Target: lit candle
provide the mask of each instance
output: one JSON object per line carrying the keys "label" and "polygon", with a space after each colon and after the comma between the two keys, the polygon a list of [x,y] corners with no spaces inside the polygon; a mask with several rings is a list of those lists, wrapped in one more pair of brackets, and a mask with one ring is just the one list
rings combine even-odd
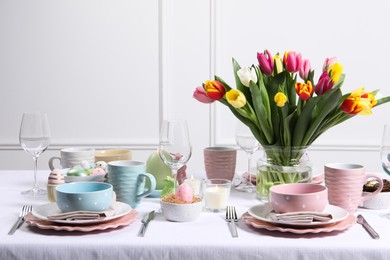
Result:
{"label": "lit candle", "polygon": [[191,175],[191,178],[185,179],[184,182],[190,185],[193,191],[193,195],[195,196],[199,196],[200,194],[201,184],[201,180],[198,179],[193,177],[193,175]]}
{"label": "lit candle", "polygon": [[213,210],[223,210],[226,208],[228,200],[229,194],[229,190],[226,188],[215,185],[214,187],[210,187],[205,189],[205,193],[204,197],[205,201],[205,205],[206,209]]}

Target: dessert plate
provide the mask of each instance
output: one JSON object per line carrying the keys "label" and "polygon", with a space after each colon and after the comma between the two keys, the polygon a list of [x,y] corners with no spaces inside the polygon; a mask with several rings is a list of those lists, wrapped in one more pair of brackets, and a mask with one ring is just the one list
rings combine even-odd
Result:
{"label": "dessert plate", "polygon": [[132,210],[131,206],[125,203],[116,201],[114,206],[115,212],[113,216],[106,217],[97,219],[79,220],[50,220],[46,217],[56,214],[61,213],[61,212],[56,203],[49,203],[34,207],[33,206],[32,215],[41,220],[46,220],[44,221],[66,224],[73,224],[71,225],[80,224],[93,224],[105,222],[124,216]]}
{"label": "dessert plate", "polygon": [[255,218],[247,213],[245,213],[242,217],[245,223],[259,229],[265,229],[271,231],[275,231],[291,233],[300,234],[318,233],[338,231],[342,231],[348,228],[353,225],[356,221],[356,216],[352,215],[348,215],[345,219],[331,225],[316,227],[301,227],[297,228],[275,225],[269,222],[266,222]]}
{"label": "dessert plate", "polygon": [[64,230],[65,231],[79,231],[83,232],[98,231],[117,228],[121,226],[125,226],[129,225],[133,222],[139,217],[139,213],[135,210],[131,210],[131,211],[124,215],[120,217],[105,222],[88,225],[78,225],[66,224],[56,223],[40,219],[36,217],[32,214],[27,215],[26,223],[32,226],[35,226],[41,229],[52,229],[60,231]]}
{"label": "dessert plate", "polygon": [[328,205],[323,212],[327,213],[332,215],[332,220],[325,222],[300,223],[292,222],[293,223],[283,222],[277,221],[272,219],[268,214],[272,211],[269,204],[260,204],[249,208],[248,213],[253,217],[264,222],[270,223],[274,225],[292,226],[299,227],[313,227],[324,226],[336,223],[341,221],[347,218],[349,214],[346,210],[337,206],[332,205]]}

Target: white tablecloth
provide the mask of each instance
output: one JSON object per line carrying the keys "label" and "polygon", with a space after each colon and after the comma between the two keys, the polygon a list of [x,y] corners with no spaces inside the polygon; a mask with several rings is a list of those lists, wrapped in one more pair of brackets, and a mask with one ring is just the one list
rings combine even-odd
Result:
{"label": "white tablecloth", "polygon": [[[97,232],[75,232],[48,230],[44,230],[24,224],[13,236],[7,234],[16,219],[23,204],[41,205],[49,202],[46,197],[34,198],[29,198],[19,195],[21,191],[30,188],[32,181],[32,171],[0,171],[0,205],[1,209],[0,220],[0,259],[42,259],[100,259],[104,260],[121,259],[224,259],[281,259],[285,260],[294,259],[343,259],[390,259],[390,220],[384,217],[388,212],[359,209],[358,212],[363,214],[371,225],[377,230],[381,237],[379,240],[372,239],[362,226],[356,224],[342,232],[298,235],[294,234],[259,230],[248,226],[240,220],[238,224],[238,238],[232,238],[224,218],[224,213],[202,213],[197,221],[186,223],[167,222],[159,212],[149,226],[145,237],[136,237],[141,224],[140,219],[125,227]],[[254,194],[240,193],[233,190],[230,200],[229,205],[235,205],[240,216],[250,207],[259,203]],[[142,217],[147,211],[160,209],[159,200],[145,198],[136,209]],[[40,185],[45,185],[49,171],[41,171],[38,176]]]}

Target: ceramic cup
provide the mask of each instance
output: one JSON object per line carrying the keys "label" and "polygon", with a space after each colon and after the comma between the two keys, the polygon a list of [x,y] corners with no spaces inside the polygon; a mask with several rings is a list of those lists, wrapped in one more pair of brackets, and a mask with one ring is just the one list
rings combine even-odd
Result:
{"label": "ceramic cup", "polygon": [[208,147],[204,149],[204,159],[206,175],[208,179],[224,179],[233,180],[235,174],[236,166],[236,161],[237,151],[235,148],[225,147]]}
{"label": "ceramic cup", "polygon": [[66,148],[62,149],[60,153],[60,157],[54,157],[50,158],[48,164],[49,164],[49,168],[52,170],[56,168],[60,168],[60,167],[56,167],[54,162],[58,159],[60,165],[63,169],[67,168],[71,168],[75,166],[81,165],[82,160],[83,161],[87,161],[90,163],[94,163],[95,161],[95,150],[92,148],[75,147],[71,148]]}
{"label": "ceramic cup", "polygon": [[[113,186],[114,191],[116,192],[117,200],[128,204],[134,208],[140,203],[141,198],[145,197],[151,194],[155,189],[156,185],[156,181],[155,177],[151,174],[146,172],[146,163],[144,162],[128,160],[123,160],[121,161],[112,161],[108,163],[108,180]],[[145,179],[149,179],[150,185],[148,189],[145,188]]]}
{"label": "ceramic cup", "polygon": [[112,149],[108,150],[96,150],[95,153],[95,162],[103,161],[107,163],[112,162],[110,161],[127,160],[131,160],[132,158],[132,154],[130,150],[122,149]]}
{"label": "ceramic cup", "polygon": [[[345,209],[352,214],[356,211],[357,207],[367,200],[377,195],[383,189],[383,182],[379,175],[371,173],[366,173],[366,170],[364,166],[356,164],[331,163],[325,165],[324,169],[325,177],[325,184],[328,189],[328,195],[329,203],[332,205],[338,206]],[[374,192],[370,194],[362,194],[363,187],[367,180],[372,178],[378,181],[379,185],[378,189]]]}

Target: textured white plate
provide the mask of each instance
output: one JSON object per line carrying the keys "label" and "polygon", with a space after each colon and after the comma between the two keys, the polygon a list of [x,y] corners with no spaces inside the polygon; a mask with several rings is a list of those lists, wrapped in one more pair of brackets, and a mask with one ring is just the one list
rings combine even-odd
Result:
{"label": "textured white plate", "polygon": [[328,205],[322,213],[327,213],[332,215],[332,220],[325,222],[300,223],[299,224],[295,223],[281,222],[273,220],[269,215],[271,211],[269,204],[261,204],[251,207],[247,212],[253,217],[262,221],[276,225],[292,226],[301,227],[305,227],[322,226],[336,223],[341,221],[347,218],[349,214],[345,209],[332,205]]}
{"label": "textured white plate", "polygon": [[115,214],[112,216],[98,219],[88,220],[49,220],[47,217],[51,215],[61,213],[61,211],[58,207],[56,203],[49,203],[34,207],[33,208],[32,213],[36,218],[47,221],[52,222],[66,224],[92,224],[104,222],[112,220],[118,218],[127,214],[132,210],[131,206],[125,203],[116,201],[115,204]]}

